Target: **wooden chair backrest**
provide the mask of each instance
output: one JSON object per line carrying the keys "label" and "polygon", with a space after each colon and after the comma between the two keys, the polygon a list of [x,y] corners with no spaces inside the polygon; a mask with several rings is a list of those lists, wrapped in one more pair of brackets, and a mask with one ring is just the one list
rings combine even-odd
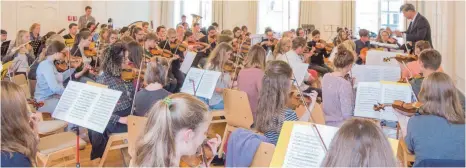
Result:
{"label": "wooden chair backrest", "polygon": [[224,105],[225,117],[227,121],[228,124],[232,126],[244,128],[249,129],[250,127],[253,123],[253,118],[251,109],[249,103],[248,97],[246,93],[242,91],[230,89],[225,89],[223,94],[224,100]]}
{"label": "wooden chair backrest", "polygon": [[[325,116],[322,109],[320,104],[316,103],[314,107],[314,109],[310,109],[311,111],[311,116],[312,118],[314,123],[318,124],[325,125]],[[298,117],[301,117],[304,113],[306,110],[306,108],[302,105],[297,108],[296,108],[295,112],[296,112]]]}
{"label": "wooden chair backrest", "polygon": [[14,83],[20,86],[23,90],[24,91],[27,98],[31,98],[31,94],[29,85],[25,75],[23,74],[18,74],[20,75],[16,75],[13,77],[12,78],[13,83]]}
{"label": "wooden chair backrest", "polygon": [[270,163],[271,163],[275,148],[275,145],[269,143],[263,142],[262,141],[260,145],[257,149],[251,164],[250,167],[269,167]]}
{"label": "wooden chair backrest", "polygon": [[136,151],[136,142],[143,131],[144,130],[148,119],[146,117],[142,117],[138,116],[130,115],[127,120],[128,132],[128,152],[132,158],[134,155]]}

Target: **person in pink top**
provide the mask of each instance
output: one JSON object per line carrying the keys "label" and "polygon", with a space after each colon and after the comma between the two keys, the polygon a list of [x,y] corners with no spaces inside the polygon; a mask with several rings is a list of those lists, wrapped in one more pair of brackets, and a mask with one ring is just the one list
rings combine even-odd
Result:
{"label": "person in pink top", "polygon": [[[412,77],[421,73],[420,69],[420,65],[418,61],[413,61],[406,64],[406,67],[402,66],[402,72],[401,77],[404,78],[408,78]],[[415,43],[415,55],[419,56],[419,55],[422,51],[426,49],[430,49],[431,47],[430,43],[428,41],[424,41],[422,40]],[[443,72],[443,69],[441,67],[436,71],[440,72]]]}
{"label": "person in pink top", "polygon": [[239,90],[243,91],[247,93],[249,102],[254,119],[255,117],[256,110],[258,103],[259,95],[262,85],[262,79],[264,74],[266,51],[260,46],[254,45],[250,50],[245,60],[244,64],[244,68],[239,72],[237,81]]}

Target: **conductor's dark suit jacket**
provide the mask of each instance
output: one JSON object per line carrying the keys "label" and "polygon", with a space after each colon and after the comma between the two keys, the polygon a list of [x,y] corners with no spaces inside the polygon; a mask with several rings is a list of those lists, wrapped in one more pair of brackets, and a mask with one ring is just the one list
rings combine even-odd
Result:
{"label": "conductor's dark suit jacket", "polygon": [[416,16],[414,21],[410,23],[406,32],[406,39],[407,41],[411,41],[413,45],[414,46],[416,42],[421,40],[428,41],[433,49],[431,34],[431,30],[430,25],[428,21],[424,16],[419,13],[417,13],[417,16]]}

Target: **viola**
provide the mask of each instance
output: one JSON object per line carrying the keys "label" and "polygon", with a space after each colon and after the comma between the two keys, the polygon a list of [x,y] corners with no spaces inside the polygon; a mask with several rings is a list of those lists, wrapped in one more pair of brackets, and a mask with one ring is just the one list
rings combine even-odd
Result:
{"label": "viola", "polygon": [[390,106],[395,109],[411,114],[415,114],[418,110],[418,109],[422,107],[423,103],[420,102],[406,103],[403,101],[399,100],[395,100],[393,103],[389,103],[383,104],[380,103],[374,104],[373,109],[375,111],[385,110],[385,107]]}
{"label": "viola", "polygon": [[44,106],[44,102],[42,101],[38,102],[34,99],[27,99],[27,103],[31,105],[37,110],[43,106]]}
{"label": "viola", "polygon": [[392,59],[394,59],[401,63],[404,62],[406,63],[407,62],[417,61],[418,59],[419,58],[415,55],[410,54],[406,55],[398,54],[394,57],[391,57],[383,58],[383,62],[388,62]]}
{"label": "viola", "polygon": [[181,157],[179,166],[182,167],[199,167],[202,163],[206,163],[214,158],[214,153],[210,147],[206,142],[204,142],[201,147],[200,150],[201,150],[199,154],[199,152],[194,155],[187,156],[183,156]]}

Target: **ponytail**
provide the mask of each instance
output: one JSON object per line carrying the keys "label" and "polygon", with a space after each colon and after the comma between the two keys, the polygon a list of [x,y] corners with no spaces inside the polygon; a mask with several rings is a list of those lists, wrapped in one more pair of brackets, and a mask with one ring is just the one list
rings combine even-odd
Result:
{"label": "ponytail", "polygon": [[146,127],[137,142],[136,151],[135,166],[144,167],[171,167],[178,164],[180,160],[173,160],[176,156],[175,139],[177,132],[185,128],[194,130],[202,123],[208,121],[208,109],[207,105],[195,97],[184,93],[177,93],[169,96],[153,105],[147,114],[148,120]]}

